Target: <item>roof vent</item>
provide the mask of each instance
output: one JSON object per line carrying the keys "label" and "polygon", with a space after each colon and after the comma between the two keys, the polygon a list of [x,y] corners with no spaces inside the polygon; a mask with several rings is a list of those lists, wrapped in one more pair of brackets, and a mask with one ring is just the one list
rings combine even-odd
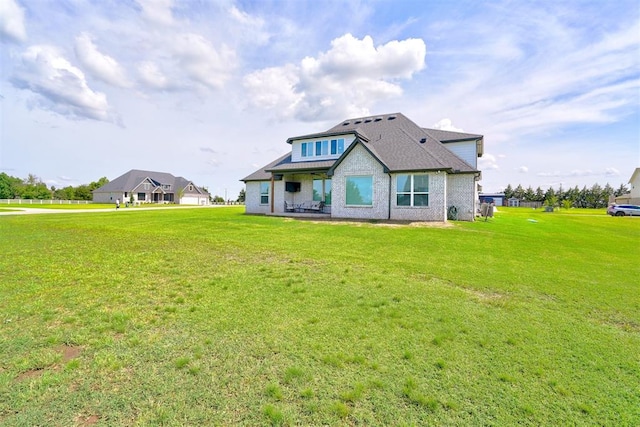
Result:
{"label": "roof vent", "polygon": [[426,143],[426,138],[422,138],[420,141],[421,145],[422,144]]}
{"label": "roof vent", "polygon": [[373,120],[376,122],[381,121],[382,119],[382,117],[377,117]]}
{"label": "roof vent", "polygon": [[370,118],[368,118],[364,120],[366,124],[367,123],[369,123],[373,120]]}
{"label": "roof vent", "polygon": [[354,123],[355,124],[363,123],[362,122],[362,120],[358,119],[359,120],[355,120]]}
{"label": "roof vent", "polygon": [[393,120],[397,118],[397,116],[393,115],[392,115],[388,117],[388,120]]}
{"label": "roof vent", "polygon": [[345,121],[343,124],[343,126],[346,126],[350,124],[350,122],[349,121]]}

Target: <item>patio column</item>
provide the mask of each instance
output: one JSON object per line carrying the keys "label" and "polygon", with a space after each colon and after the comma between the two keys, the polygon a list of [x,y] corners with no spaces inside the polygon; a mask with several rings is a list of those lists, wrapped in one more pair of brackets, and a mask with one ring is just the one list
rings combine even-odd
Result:
{"label": "patio column", "polygon": [[274,193],[275,181],[273,173],[272,174],[271,179],[270,194],[270,212],[273,213],[274,213]]}

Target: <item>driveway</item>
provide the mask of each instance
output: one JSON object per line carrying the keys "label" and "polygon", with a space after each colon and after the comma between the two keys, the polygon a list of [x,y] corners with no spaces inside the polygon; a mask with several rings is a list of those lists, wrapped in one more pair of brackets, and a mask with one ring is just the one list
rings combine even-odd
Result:
{"label": "driveway", "polygon": [[[5,215],[43,214],[81,213],[104,212],[131,212],[147,210],[178,209],[185,209],[225,207],[228,205],[219,205],[197,206],[193,205],[191,206],[152,207],[140,207],[130,208],[122,207],[119,209],[111,208],[89,209],[65,209],[43,208],[24,208],[8,207],[5,209],[11,209],[11,211],[0,211],[0,216]],[[2,209],[1,204],[0,209]]]}

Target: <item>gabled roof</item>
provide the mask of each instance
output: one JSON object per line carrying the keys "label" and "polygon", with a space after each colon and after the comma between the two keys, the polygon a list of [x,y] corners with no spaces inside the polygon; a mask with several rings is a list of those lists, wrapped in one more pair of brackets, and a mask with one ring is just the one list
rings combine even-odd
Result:
{"label": "gabled roof", "polygon": [[347,120],[328,130],[328,132],[345,131],[358,129],[369,137],[369,141],[364,143],[391,172],[427,170],[447,170],[453,172],[477,172],[476,170],[450,151],[435,137],[400,113],[368,117]]}
{"label": "gabled roof", "polygon": [[[127,192],[131,191],[146,180],[156,186],[166,185],[170,185],[172,192],[185,188],[190,184],[194,183],[182,177],[177,177],[168,173],[133,169],[118,177],[99,188],[93,191],[98,193],[107,192]],[[203,194],[208,194],[205,190],[194,185],[194,191]]]}
{"label": "gabled roof", "polygon": [[[344,134],[356,134],[356,139],[352,145],[362,144],[383,166],[389,172],[426,171],[443,170],[453,173],[477,173],[478,171],[445,147],[445,143],[452,142],[476,140],[481,154],[483,136],[479,135],[422,128],[400,113],[396,113],[345,120],[324,132],[289,138],[287,141],[290,145],[294,140],[322,138]],[[329,170],[330,174],[351,151],[347,149],[340,158],[336,160],[301,162],[292,162],[290,153],[285,155],[243,179],[243,181],[269,180],[273,172],[311,171],[320,169]]]}
{"label": "gabled roof", "polygon": [[472,140],[476,140],[483,137],[482,135],[457,132],[443,130],[437,129],[433,129],[423,128],[424,131],[428,133],[436,139],[444,143],[450,142],[454,142]]}

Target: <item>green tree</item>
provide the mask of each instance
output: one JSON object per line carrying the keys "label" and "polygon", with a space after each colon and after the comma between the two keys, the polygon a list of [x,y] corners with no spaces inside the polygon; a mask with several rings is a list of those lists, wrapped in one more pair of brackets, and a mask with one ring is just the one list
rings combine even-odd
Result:
{"label": "green tree", "polygon": [[530,186],[525,190],[524,195],[524,199],[527,201],[535,201],[535,194],[532,187]]}
{"label": "green tree", "polygon": [[508,184],[506,188],[504,189],[505,199],[507,200],[513,197],[514,195],[514,191],[511,185],[512,184]]}
{"label": "green tree", "polygon": [[33,174],[29,174],[27,178],[25,178],[21,184],[18,189],[19,193],[19,197],[26,199],[51,199],[51,192],[46,185],[40,178]]}
{"label": "green tree", "polygon": [[90,191],[92,191],[96,189],[101,187],[109,182],[109,180],[105,177],[101,177],[98,181],[94,182],[91,182],[88,187]]}
{"label": "green tree", "polygon": [[625,184],[621,184],[619,188],[615,190],[614,195],[616,197],[622,196],[623,195],[629,193],[629,189],[627,188]]}
{"label": "green tree", "polygon": [[92,200],[93,196],[90,189],[89,185],[83,184],[84,185],[80,185],[74,189],[74,200],[86,200],[88,201]]}
{"label": "green tree", "polygon": [[545,192],[545,204],[546,204],[553,207],[557,206],[558,200],[555,190],[551,187]]}
{"label": "green tree", "polygon": [[518,185],[514,191],[514,197],[518,198],[520,200],[524,200],[524,196],[525,192],[523,188],[519,183]]}
{"label": "green tree", "polygon": [[22,185],[22,180],[19,178],[13,177],[3,172],[0,175],[0,199],[12,199],[18,197],[17,188]]}

